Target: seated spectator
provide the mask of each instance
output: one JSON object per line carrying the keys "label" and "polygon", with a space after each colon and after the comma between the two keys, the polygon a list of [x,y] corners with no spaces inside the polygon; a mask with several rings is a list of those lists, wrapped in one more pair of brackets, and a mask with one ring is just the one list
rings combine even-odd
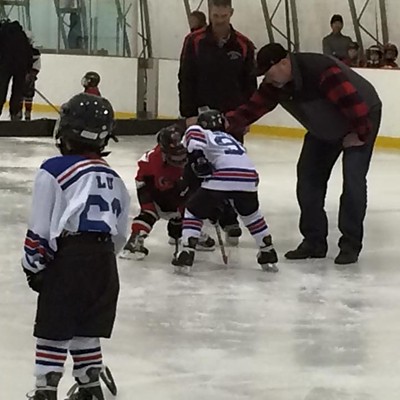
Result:
{"label": "seated spectator", "polygon": [[351,42],[348,48],[347,57],[343,62],[347,65],[351,67],[356,68],[364,67],[365,65],[365,61],[363,57],[360,53],[360,51],[359,46],[357,42]]}
{"label": "seated spectator", "polygon": [[189,24],[191,32],[193,32],[206,26],[207,24],[206,16],[203,12],[196,10],[191,13],[189,17]]}
{"label": "seated spectator", "polygon": [[377,45],[372,45],[367,49],[366,54],[367,61],[366,66],[368,68],[382,68],[383,66],[383,52],[381,46]]}
{"label": "seated spectator", "polygon": [[398,68],[398,63],[397,65],[396,60],[398,56],[398,51],[397,46],[391,43],[387,43],[384,47],[383,60],[383,68],[389,69],[394,68]]}
{"label": "seated spectator", "polygon": [[333,56],[341,60],[345,60],[347,58],[347,54],[348,48],[352,40],[349,36],[344,36],[341,32],[344,25],[343,18],[340,14],[336,14],[332,16],[330,23],[332,32],[323,39],[323,54]]}

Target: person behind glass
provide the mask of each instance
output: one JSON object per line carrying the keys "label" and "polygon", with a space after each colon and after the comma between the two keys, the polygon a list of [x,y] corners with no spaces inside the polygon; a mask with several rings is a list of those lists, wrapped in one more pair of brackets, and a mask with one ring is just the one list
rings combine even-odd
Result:
{"label": "person behind glass", "polygon": [[383,59],[383,51],[380,45],[372,45],[367,49],[366,54],[367,61],[366,66],[368,68],[372,68],[376,69],[378,68],[382,68],[384,64]]}
{"label": "person behind glass", "polygon": [[241,132],[243,126],[251,124],[280,105],[307,129],[297,167],[297,197],[300,208],[299,229],[304,239],[296,249],[286,253],[285,258],[293,260],[326,257],[327,251],[328,221],[324,207],[328,181],[336,161],[343,153],[343,191],[340,199],[339,218],[338,226],[342,234],[339,243],[340,252],[335,259],[335,264],[350,264],[356,262],[362,247],[364,229],[363,222],[366,214],[367,198],[367,184],[366,180],[375,141],[380,126],[382,103],[373,85],[346,65],[333,57],[315,53],[288,53],[280,44],[272,43],[261,48],[256,57],[260,75],[264,75],[264,79],[259,88],[248,102],[227,115],[230,133],[236,136]]}
{"label": "person behind glass", "polygon": [[202,11],[196,10],[190,13],[189,20],[190,31],[193,32],[200,29],[204,28],[207,24],[206,16]]}
{"label": "person behind glass", "polygon": [[[207,106],[225,113],[234,109],[249,99],[256,89],[255,60],[254,45],[247,37],[234,29],[230,22],[233,14],[232,0],[212,0],[210,6],[210,25],[190,33],[185,39],[181,55],[179,74],[179,103],[181,116],[185,118],[188,126],[196,122],[199,109]],[[236,214],[231,207],[227,204],[219,221],[226,233],[228,241],[232,244],[237,244],[237,239],[241,234]],[[185,176],[192,190],[197,189],[200,185],[200,181],[188,167]]]}
{"label": "person behind glass", "polygon": [[31,45],[27,36],[19,22],[15,21],[4,20],[0,22],[0,114],[6,101],[10,81],[12,80],[12,85],[10,103],[10,117],[12,121],[17,121],[21,120],[22,116],[21,110],[26,77],[32,69],[33,59]]}
{"label": "person behind glass", "polygon": [[383,67],[381,68],[389,69],[398,68],[398,63],[397,65],[396,60],[398,56],[398,51],[397,46],[391,43],[387,43],[384,47],[383,60]]}
{"label": "person behind glass", "polygon": [[347,58],[343,60],[344,63],[350,67],[354,68],[358,68],[365,67],[365,62],[363,58],[360,53],[360,49],[358,43],[356,42],[352,42],[351,44],[350,42],[348,49]]}
{"label": "person behind glass", "polygon": [[336,14],[332,16],[330,23],[332,31],[330,34],[323,38],[322,44],[323,46],[323,54],[333,56],[341,60],[347,59],[348,54],[348,49],[351,42],[352,44],[352,39],[348,36],[343,35],[341,32],[344,25],[343,18],[340,14]]}
{"label": "person behind glass", "polygon": [[84,88],[84,93],[90,94],[98,96],[101,96],[101,94],[98,87],[99,84],[101,79],[99,74],[98,73],[93,71],[88,71],[84,76],[81,81],[81,83]]}

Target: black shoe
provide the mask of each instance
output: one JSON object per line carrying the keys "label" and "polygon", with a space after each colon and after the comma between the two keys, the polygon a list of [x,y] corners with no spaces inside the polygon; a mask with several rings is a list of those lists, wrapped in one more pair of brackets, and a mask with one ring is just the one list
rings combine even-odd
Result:
{"label": "black shoe", "polygon": [[335,264],[342,265],[352,264],[357,262],[358,260],[358,253],[351,251],[340,250],[339,254],[338,255],[334,260]]}
{"label": "black shoe", "polygon": [[285,254],[285,258],[289,260],[300,260],[310,258],[325,258],[326,256],[327,249],[325,248],[318,248],[310,246],[307,242],[303,241],[295,250],[290,251]]}

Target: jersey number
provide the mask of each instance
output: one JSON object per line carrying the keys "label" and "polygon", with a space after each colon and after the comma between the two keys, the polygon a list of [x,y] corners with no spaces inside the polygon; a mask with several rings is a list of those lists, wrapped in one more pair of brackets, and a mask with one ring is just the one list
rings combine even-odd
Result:
{"label": "jersey number", "polygon": [[116,198],[110,203],[101,196],[99,195],[89,195],[89,196],[84,209],[80,216],[79,225],[79,232],[92,231],[109,233],[111,230],[111,228],[106,222],[93,220],[88,219],[88,214],[92,206],[93,207],[97,207],[102,213],[111,211],[117,217],[121,214],[122,210],[120,201]]}
{"label": "jersey number", "polygon": [[214,138],[215,142],[217,145],[225,147],[224,153],[228,155],[242,155],[246,152],[242,145],[232,138],[225,136],[219,135],[221,136],[215,136]]}

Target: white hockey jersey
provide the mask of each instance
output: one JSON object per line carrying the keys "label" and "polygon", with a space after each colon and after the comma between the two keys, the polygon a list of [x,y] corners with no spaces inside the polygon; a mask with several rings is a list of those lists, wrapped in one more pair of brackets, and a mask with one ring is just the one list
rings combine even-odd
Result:
{"label": "white hockey jersey", "polygon": [[213,132],[209,130],[205,130],[197,125],[188,128],[183,138],[183,142],[189,153],[195,150],[202,150],[208,161],[213,165],[214,169],[212,176],[206,178],[202,183],[202,188],[221,191],[238,191],[253,192],[257,191],[259,177],[254,165],[248,156],[245,149],[242,144],[235,139],[230,134],[223,132]]}
{"label": "white hockey jersey", "polygon": [[57,249],[56,239],[65,231],[74,233],[79,232],[104,232],[112,235],[116,252],[121,250],[127,239],[130,196],[122,180],[114,170],[109,167],[105,160],[99,158],[93,159],[78,155],[68,155],[55,157],[45,161],[39,170],[34,183],[31,215],[25,240],[24,253],[22,261],[23,267],[33,272],[37,272],[45,268],[47,263],[52,260]]}

